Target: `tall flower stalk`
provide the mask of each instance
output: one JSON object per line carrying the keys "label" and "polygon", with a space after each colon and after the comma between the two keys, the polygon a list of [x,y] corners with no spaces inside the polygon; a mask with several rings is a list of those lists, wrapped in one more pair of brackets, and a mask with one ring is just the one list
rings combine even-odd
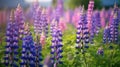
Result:
{"label": "tall flower stalk", "polygon": [[89,42],[89,33],[87,25],[86,15],[84,11],[84,7],[82,7],[82,9],[80,13],[81,15],[80,14],[80,19],[78,23],[77,32],[76,43],[76,47],[77,51],[76,54],[80,54],[78,53],[81,52],[84,58],[85,66],[87,67],[87,65],[85,55],[86,48],[89,48],[88,44]]}
{"label": "tall flower stalk", "polygon": [[62,63],[61,58],[62,58],[62,54],[60,53],[64,52],[62,50],[62,34],[61,30],[58,29],[57,25],[55,25],[52,30],[52,39],[51,52],[51,62],[52,62],[54,67],[57,67],[57,64],[61,64]]}
{"label": "tall flower stalk", "polygon": [[27,28],[26,31],[23,33],[25,34],[23,38],[22,51],[21,61],[20,66],[22,67],[26,66],[35,67],[35,50],[34,52],[35,48],[34,43],[31,33]]}
{"label": "tall flower stalk", "polygon": [[90,32],[92,25],[91,26],[92,21],[91,23],[92,19],[93,12],[94,4],[94,0],[90,0],[88,6],[87,15],[87,19],[89,30]]}
{"label": "tall flower stalk", "polygon": [[101,29],[102,26],[101,25],[100,13],[101,12],[97,11],[95,13],[95,20],[96,30],[96,34],[98,34],[100,29]]}
{"label": "tall flower stalk", "polygon": [[[87,25],[86,14],[84,12],[84,8],[82,8],[82,9],[79,22],[78,21],[77,33],[76,46],[77,47],[83,47],[88,48],[89,38],[89,34]],[[83,43],[85,45],[80,45],[80,43]]]}
{"label": "tall flower stalk", "polygon": [[103,43],[107,44],[111,42],[110,37],[110,30],[109,26],[106,26],[103,33]]}
{"label": "tall flower stalk", "polygon": [[[92,41],[94,40],[92,40],[94,36],[94,33],[92,29],[94,28],[92,26],[94,21],[92,20],[93,16],[92,18],[93,14],[94,2],[94,0],[90,0],[88,5],[87,16],[87,25],[89,29],[90,39]],[[93,21],[93,22],[92,23],[92,21]],[[91,43],[92,43],[92,42],[91,41]]]}
{"label": "tall flower stalk", "polygon": [[11,11],[10,21],[9,22],[7,27],[6,36],[6,40],[7,44],[5,48],[6,48],[5,55],[5,59],[4,57],[5,61],[5,65],[7,66],[11,65],[10,66],[14,67],[18,67],[18,62],[17,64],[18,60],[18,55],[17,57],[18,53],[18,43],[19,31],[18,33],[19,29],[18,31],[18,26],[16,22],[14,20],[14,11]]}
{"label": "tall flower stalk", "polygon": [[118,13],[118,7],[115,5],[113,13],[113,19],[111,20],[113,20],[110,26],[110,31],[111,39],[110,37],[111,41],[111,42],[116,43],[118,43],[118,28],[119,24]]}
{"label": "tall flower stalk", "polygon": [[48,19],[46,11],[48,10],[44,9],[42,11],[41,17],[41,21],[40,19],[42,27],[42,31],[44,32],[46,37],[48,36]]}
{"label": "tall flower stalk", "polygon": [[96,26],[97,27],[96,22],[95,18],[96,19],[94,15],[92,18],[92,25],[91,23],[92,26],[90,32],[90,43],[93,44],[95,42],[93,41],[97,30]]}
{"label": "tall flower stalk", "polygon": [[24,28],[24,24],[25,20],[22,8],[21,7],[19,3],[15,11],[15,22],[19,23],[18,24],[19,32],[19,37],[22,38],[23,36]]}
{"label": "tall flower stalk", "polygon": [[34,22],[34,30],[36,34],[40,34],[41,36],[42,32],[45,33],[46,38],[48,34],[48,19],[47,14],[45,9],[44,8],[41,12],[41,8],[39,6],[36,11]]}
{"label": "tall flower stalk", "polygon": [[100,13],[97,11],[93,13],[95,14],[92,16],[92,20],[90,21],[92,22],[91,25],[91,30],[89,31],[90,33],[90,43],[93,44],[94,42],[94,38],[96,34],[97,36],[101,27],[101,24],[100,21],[101,23],[100,18]]}
{"label": "tall flower stalk", "polygon": [[34,10],[36,10],[34,14],[34,32],[37,34],[41,34],[42,30],[41,15],[41,8],[39,7],[36,9]]}
{"label": "tall flower stalk", "polygon": [[34,43],[35,45],[35,51],[36,49],[35,58],[35,66],[38,67],[42,67],[42,62],[41,64],[42,59],[42,55],[41,50],[42,52],[42,47],[40,43],[38,42]]}

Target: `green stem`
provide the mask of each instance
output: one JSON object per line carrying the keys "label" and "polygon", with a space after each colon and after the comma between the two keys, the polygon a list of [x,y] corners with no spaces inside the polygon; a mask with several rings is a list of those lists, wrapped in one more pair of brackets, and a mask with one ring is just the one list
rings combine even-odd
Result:
{"label": "green stem", "polygon": [[110,67],[112,67],[112,63],[113,55],[114,50],[115,49],[111,50],[111,58]]}
{"label": "green stem", "polygon": [[85,67],[87,67],[86,56],[85,58],[85,53],[83,54],[85,65]]}

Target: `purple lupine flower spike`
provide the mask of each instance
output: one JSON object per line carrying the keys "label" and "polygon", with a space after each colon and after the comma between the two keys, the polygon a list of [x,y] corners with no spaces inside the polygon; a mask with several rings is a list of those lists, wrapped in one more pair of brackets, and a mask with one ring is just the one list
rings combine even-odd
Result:
{"label": "purple lupine flower spike", "polygon": [[110,30],[109,26],[106,26],[103,33],[103,43],[108,44],[106,43],[110,43]]}
{"label": "purple lupine flower spike", "polygon": [[83,24],[84,28],[83,26],[83,32],[84,44],[85,44],[84,47],[86,48],[90,47],[88,46],[89,40],[89,30],[87,26],[87,22],[86,15],[84,15],[84,26]]}
{"label": "purple lupine flower spike", "polygon": [[52,35],[54,27],[55,27],[55,19],[53,19],[50,25],[50,29],[51,35]]}
{"label": "purple lupine flower spike", "polygon": [[5,58],[5,62],[4,62],[6,66],[9,66],[10,58],[9,60],[10,56],[9,58],[10,52],[11,43],[12,37],[11,39],[12,33],[12,26],[13,18],[12,17],[14,16],[10,16],[10,20],[7,25],[6,36],[6,44],[5,49],[6,47],[5,55],[4,60]]}
{"label": "purple lupine flower spike", "polygon": [[61,58],[63,57],[61,53],[63,52],[62,47],[63,46],[62,41],[62,33],[60,29],[58,29],[57,33],[59,33],[58,36],[58,47],[57,45],[58,49],[58,53],[56,54],[58,54],[57,59],[58,57],[58,63],[62,64]]}
{"label": "purple lupine flower spike", "polygon": [[96,19],[94,15],[92,18],[92,24],[90,25],[92,25],[91,29],[93,30],[90,30],[90,43],[93,44],[95,42],[93,40],[97,30],[96,27],[97,27],[96,24],[95,18]]}
{"label": "purple lupine flower spike", "polygon": [[21,60],[20,67],[23,67],[27,65],[27,61],[26,48],[27,48],[26,44],[27,38],[25,37],[23,37],[22,50]]}
{"label": "purple lupine flower spike", "polygon": [[[54,67],[58,66],[56,65],[58,64],[62,64],[61,57],[62,59],[62,54],[60,53],[64,52],[62,50],[62,34],[61,30],[58,29],[57,25],[55,25],[52,29],[52,39],[51,52],[51,62],[53,63]],[[57,22],[56,21],[56,23],[57,23]]]}
{"label": "purple lupine flower spike", "polygon": [[48,33],[48,22],[47,18],[48,20],[47,16],[46,9],[44,9],[42,10],[41,19],[42,31],[44,32],[46,37],[47,37]]}
{"label": "purple lupine flower spike", "polygon": [[16,22],[14,20],[14,11],[11,11],[10,22],[8,24],[6,35],[7,38],[6,39],[7,44],[6,46],[6,50],[5,54],[6,52],[5,61],[6,66],[11,65],[9,66],[18,67],[17,63],[18,61],[18,56],[17,58],[18,52],[18,40],[19,34],[18,36],[19,31],[18,33],[19,29],[18,31],[18,26]]}
{"label": "purple lupine flower spike", "polygon": [[89,42],[93,43],[92,40],[93,42],[94,32],[92,31],[95,31],[91,29],[93,29],[92,25],[93,25],[92,21],[93,23],[92,17],[93,19],[92,15],[93,17],[93,12],[94,4],[94,0],[90,0],[88,5],[87,16],[87,26],[89,29],[90,39],[91,41]]}
{"label": "purple lupine flower spike", "polygon": [[35,48],[32,36],[31,31],[30,33],[29,29],[25,29],[27,30],[23,33],[25,34],[23,38],[22,51],[21,61],[20,66],[22,67],[27,66],[31,67],[35,67],[35,50],[34,52]]}
{"label": "purple lupine flower spike", "polygon": [[89,31],[90,33],[90,43],[93,44],[95,42],[93,40],[95,35],[98,35],[99,31],[101,27],[100,18],[100,13],[97,11],[93,13],[95,14],[92,16],[91,23],[92,21],[91,26],[91,30]]}
{"label": "purple lupine flower spike", "polygon": [[23,37],[24,27],[24,21],[25,23],[24,19],[25,20],[24,18],[23,11],[19,3],[18,5],[15,12],[15,22],[17,22],[19,26],[19,37],[22,38]]}
{"label": "purple lupine flower spike", "polygon": [[42,67],[42,62],[41,64],[42,58],[42,52],[41,54],[42,49],[42,45],[39,43],[36,42],[34,43],[36,52],[35,53],[35,66],[38,67]]}
{"label": "purple lupine flower spike", "polygon": [[41,15],[41,9],[42,8],[38,7],[35,12],[34,15],[34,32],[38,34],[41,34],[42,30]]}
{"label": "purple lupine flower spike", "polygon": [[52,39],[51,52],[52,56],[51,57],[51,62],[54,63],[56,62],[54,62],[55,58],[54,54],[56,49],[55,50],[56,42],[56,37],[55,39],[56,35],[56,32],[53,28],[52,35]]}
{"label": "purple lupine flower spike", "polygon": [[118,7],[116,6],[114,7],[113,16],[113,20],[110,26],[110,31],[111,39],[110,37],[111,41],[111,42],[116,43],[118,43],[118,28],[119,24],[118,13]]}
{"label": "purple lupine flower spike", "polygon": [[[80,17],[80,21],[78,23],[77,34],[76,47],[77,49],[81,48],[82,50],[85,46],[85,48],[88,48],[89,38],[89,34],[87,25],[86,14],[84,12],[84,7],[82,7],[82,9],[80,13],[81,13]],[[77,53],[78,55],[78,52]]]}
{"label": "purple lupine flower spike", "polygon": [[83,25],[82,21],[83,17],[82,13],[83,15],[82,10],[80,14],[80,19],[82,19],[78,22],[77,31],[77,36],[76,43],[76,47],[80,47],[79,43],[80,43],[81,38],[82,38],[80,34],[81,34],[82,28],[82,23]]}
{"label": "purple lupine flower spike", "polygon": [[28,42],[30,45],[30,50],[29,59],[29,63],[30,67],[35,67],[35,57],[36,55],[34,49],[35,51],[35,47],[33,39],[31,32],[30,31],[29,38],[29,42]]}
{"label": "purple lupine flower spike", "polygon": [[13,49],[14,55],[14,59],[13,57],[14,61],[14,66],[17,67],[17,63],[15,62],[18,62],[18,56],[17,58],[18,52],[18,47],[19,49],[18,45],[19,33],[19,29],[17,23],[14,23],[13,26],[14,27],[13,32],[14,32],[13,35],[13,47],[14,51]]}
{"label": "purple lupine flower spike", "polygon": [[94,0],[90,0],[88,5],[87,18],[87,19],[89,30],[90,31],[92,26],[91,25],[92,17],[94,5]]}
{"label": "purple lupine flower spike", "polygon": [[39,41],[39,38],[37,34],[36,42],[34,42],[35,50],[35,66],[38,67],[42,67],[43,66],[41,62],[42,62],[43,58],[42,60],[42,45]]}
{"label": "purple lupine flower spike", "polygon": [[98,34],[101,27],[101,23],[99,22],[101,22],[100,17],[100,13],[101,12],[97,11],[95,13],[96,20],[95,18],[96,31],[96,34]]}
{"label": "purple lupine flower spike", "polygon": [[46,10],[44,8],[41,12],[41,8],[39,6],[36,11],[34,22],[34,30],[36,34],[42,34],[42,32],[44,32],[46,37],[47,37],[48,33],[48,22],[47,18],[48,20]]}

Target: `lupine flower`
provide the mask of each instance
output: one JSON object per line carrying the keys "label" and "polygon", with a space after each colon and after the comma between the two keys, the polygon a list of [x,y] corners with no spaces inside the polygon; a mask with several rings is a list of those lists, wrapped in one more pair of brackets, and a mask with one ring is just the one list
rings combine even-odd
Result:
{"label": "lupine flower", "polygon": [[101,27],[101,24],[100,21],[101,23],[100,19],[100,15],[98,11],[94,12],[94,15],[92,16],[91,23],[91,30],[89,31],[90,33],[90,43],[93,44],[95,42],[93,40],[95,35],[98,35],[99,31]]}
{"label": "lupine flower", "polygon": [[104,55],[104,51],[102,47],[101,47],[99,48],[98,49],[97,54],[100,55]]}
{"label": "lupine flower", "polygon": [[35,50],[34,52],[35,48],[35,47],[32,35],[31,34],[30,32],[29,41],[28,43],[30,44],[30,50],[29,59],[29,63],[30,67],[35,67]]}
{"label": "lupine flower", "polygon": [[5,59],[4,57],[5,61],[5,65],[8,66],[9,66],[10,59],[8,58],[10,58],[9,54],[10,56],[10,51],[11,43],[12,37],[11,39],[12,33],[12,22],[10,20],[8,24],[7,24],[6,37],[6,41],[7,43],[5,47],[6,48],[5,55]]}
{"label": "lupine flower", "polygon": [[110,28],[107,26],[106,26],[103,33],[103,43],[110,43]]}
{"label": "lupine flower", "polygon": [[[54,28],[57,23],[55,20],[56,19],[53,19],[50,25],[50,31],[52,36],[53,30]],[[55,23],[56,23],[56,24],[55,25]]]}
{"label": "lupine flower", "polygon": [[119,24],[118,13],[118,7],[117,6],[114,8],[113,21],[110,26],[110,31],[111,39],[110,37],[111,41],[111,42],[116,43],[118,42],[118,28]]}
{"label": "lupine flower", "polygon": [[13,35],[13,46],[12,46],[14,50],[13,49],[14,55],[14,59],[13,57],[14,61],[14,66],[17,66],[17,63],[15,62],[18,62],[18,56],[17,58],[18,52],[18,44],[19,34],[18,29],[19,31],[18,25],[16,23],[12,26],[14,27],[13,32],[14,32]]}
{"label": "lupine flower", "polygon": [[17,22],[19,26],[19,34],[20,38],[22,38],[24,30],[24,18],[23,11],[19,3],[18,5],[15,12],[15,22]]}
{"label": "lupine flower", "polygon": [[48,22],[47,18],[48,20],[47,16],[46,9],[43,9],[42,12],[41,16],[41,20],[40,21],[42,26],[42,30],[45,34],[46,38],[48,34]]}
{"label": "lupine flower", "polygon": [[36,12],[34,23],[34,30],[36,34],[42,34],[42,32],[45,33],[46,38],[48,34],[48,21],[47,14],[45,9],[42,10],[42,12],[41,12],[41,8],[39,7]]}
{"label": "lupine flower", "polygon": [[51,60],[54,66],[55,67],[58,65],[55,65],[60,63],[61,64],[62,63],[61,59],[62,57],[62,53],[61,55],[62,51],[62,32],[58,29],[59,28],[55,25],[53,29],[51,30],[53,30],[52,33],[52,39],[51,52]]}
{"label": "lupine flower", "polygon": [[25,36],[23,38],[22,51],[21,62],[20,66],[21,64],[21,67],[27,66],[34,67],[35,67],[35,50],[34,52],[35,48],[34,43],[30,32],[28,31],[26,31],[24,32]]}
{"label": "lupine flower", "polygon": [[82,11],[81,11],[80,15],[81,13],[80,17],[80,21],[78,22],[77,31],[77,36],[76,43],[79,44],[81,39],[81,37],[82,25],[83,24],[82,21],[83,18]]}
{"label": "lupine flower", "polygon": [[95,23],[96,27],[97,31],[96,29],[96,34],[98,34],[101,27],[101,22],[100,17],[100,13],[101,12],[97,11],[95,13]]}
{"label": "lupine flower", "polygon": [[16,22],[14,20],[14,15],[13,10],[11,13],[10,20],[7,27],[6,38],[6,42],[7,42],[5,54],[6,55],[5,58],[5,65],[8,66],[9,66],[9,65],[14,67],[18,67],[17,63],[18,61],[18,56],[17,58],[18,52],[18,43],[19,31],[18,33],[19,29],[18,31],[18,26]]}
{"label": "lupine flower", "polygon": [[88,5],[87,18],[87,19],[89,30],[91,30],[91,24],[93,11],[94,5],[94,0],[90,0]]}
{"label": "lupine flower", "polygon": [[23,39],[22,50],[21,61],[21,65],[20,63],[21,67],[23,67],[27,65],[27,60],[28,58],[26,54],[27,48],[26,50],[27,46],[26,44],[27,38],[23,37]]}
{"label": "lupine flower", "polygon": [[90,43],[93,44],[95,42],[93,40],[97,30],[96,26],[97,28],[97,22],[95,16],[93,16],[92,19],[91,23],[92,21],[91,25],[92,25],[90,32],[89,30],[90,34]]}
{"label": "lupine flower", "polygon": [[34,32],[37,34],[41,34],[42,32],[42,24],[40,20],[41,20],[41,8],[39,7],[36,9],[34,10],[36,10],[34,14]]}
{"label": "lupine flower", "polygon": [[36,42],[34,43],[35,47],[35,67],[42,67],[42,62],[41,64],[42,59],[42,55],[41,50],[42,52],[42,45],[38,42]]}
{"label": "lupine flower", "polygon": [[81,48],[81,49],[85,47],[86,48],[88,48],[89,38],[88,28],[87,25],[86,14],[84,12],[84,8],[82,8],[82,10],[80,14],[81,14],[80,17],[80,19],[78,23],[77,31],[77,35],[76,44],[76,48]]}

